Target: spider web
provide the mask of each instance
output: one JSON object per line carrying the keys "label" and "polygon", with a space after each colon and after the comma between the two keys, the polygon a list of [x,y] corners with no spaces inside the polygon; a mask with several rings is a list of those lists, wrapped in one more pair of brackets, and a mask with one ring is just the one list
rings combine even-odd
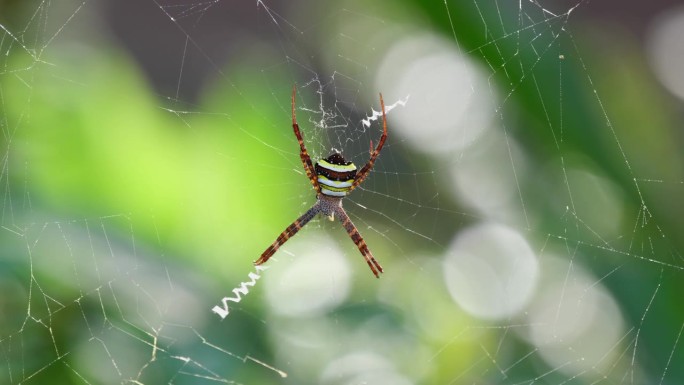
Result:
{"label": "spider web", "polygon": [[[680,142],[674,117],[683,94],[676,64],[682,11],[672,8],[665,17],[654,17],[666,4],[642,9],[588,2],[335,2],[117,1],[0,2],[0,126],[2,130],[0,245],[0,384],[201,384],[208,383],[381,384],[678,384],[684,380],[684,315],[681,304],[684,263],[680,238],[684,225],[678,204],[684,188]],[[251,264],[287,225],[311,206],[315,199],[301,164],[291,125],[290,91],[296,85],[296,114],[313,161],[338,150],[361,168],[381,134],[380,91],[386,104],[389,137],[368,179],[343,203],[385,273],[376,280],[340,225],[317,217],[284,245],[262,269]],[[629,12],[642,16],[633,29],[644,36],[643,42],[601,23]]]}

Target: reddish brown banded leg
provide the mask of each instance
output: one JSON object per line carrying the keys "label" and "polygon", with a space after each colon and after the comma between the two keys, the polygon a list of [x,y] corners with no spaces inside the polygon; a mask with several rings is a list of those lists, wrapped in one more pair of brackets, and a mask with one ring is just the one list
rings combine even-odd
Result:
{"label": "reddish brown banded leg", "polygon": [[262,254],[258,260],[254,261],[254,265],[260,265],[266,262],[279,248],[282,245],[290,238],[296,234],[304,226],[318,213],[319,209],[317,204],[316,204],[294,222],[287,227],[278,237],[273,244],[268,247]]}
{"label": "reddish brown banded leg", "polygon": [[379,278],[378,272],[382,274],[383,269],[373,256],[354,224],[353,224],[344,210],[340,208],[340,210],[337,210],[337,214],[343,226],[352,240],[353,240],[359,250],[365,259],[374,275]]}
{"label": "reddish brown banded leg", "polygon": [[292,97],[292,121],[293,129],[300,147],[300,157],[307,176],[314,188],[317,193],[320,193],[320,189],[313,164],[307,150],[306,149],[303,138],[296,120],[295,109],[295,104],[296,86],[293,86]]}
{"label": "reddish brown banded leg", "polygon": [[385,108],[384,101],[381,93],[380,98],[381,106],[383,117],[383,133],[378,143],[377,147],[373,150],[372,140],[370,146],[371,155],[369,161],[358,171],[355,179],[351,187],[350,192],[360,185],[365,179],[368,175],[372,168],[383,147],[387,137],[387,126]]}

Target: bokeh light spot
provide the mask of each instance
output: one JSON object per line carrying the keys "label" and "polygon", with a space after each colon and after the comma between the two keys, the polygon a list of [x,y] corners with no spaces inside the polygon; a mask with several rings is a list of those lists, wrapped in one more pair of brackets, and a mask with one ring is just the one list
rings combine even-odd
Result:
{"label": "bokeh light spot", "polygon": [[619,346],[619,341],[624,335],[624,322],[619,309],[613,297],[597,279],[593,277],[578,264],[564,259],[546,255],[542,265],[542,269],[545,279],[540,285],[540,295],[529,308],[529,341],[538,347],[542,358],[552,367],[557,367],[566,374],[602,377],[613,367],[617,358],[623,351]]}
{"label": "bokeh light spot", "polygon": [[406,109],[397,117],[392,117],[392,128],[408,139],[408,143],[427,153],[451,155],[460,151],[475,141],[490,124],[492,108],[491,93],[486,91],[491,89],[484,74],[475,63],[459,51],[453,43],[430,33],[407,37],[396,42],[389,50],[383,59],[376,78],[377,89],[382,89],[387,101],[410,96]]}
{"label": "bokeh light spot", "polygon": [[476,317],[488,319],[501,319],[511,317],[520,311],[527,303],[534,291],[538,276],[538,262],[528,243],[518,232],[499,224],[486,223],[461,231],[450,247],[444,262],[444,278],[452,298],[466,311]]}
{"label": "bokeh light spot", "polygon": [[345,256],[337,247],[334,241],[324,236],[317,236],[309,235],[298,239],[294,238],[289,240],[285,249],[295,254],[295,258],[290,258],[281,254],[278,267],[269,270],[270,279],[264,280],[266,288],[266,297],[272,309],[279,314],[292,317],[305,317],[323,313],[344,302],[349,294],[351,271]]}
{"label": "bokeh light spot", "polygon": [[654,22],[646,43],[649,58],[655,73],[662,85],[679,98],[684,100],[684,73],[681,68],[684,68],[684,44],[682,44],[682,36],[684,36],[684,9],[681,5],[673,9],[670,9]]}

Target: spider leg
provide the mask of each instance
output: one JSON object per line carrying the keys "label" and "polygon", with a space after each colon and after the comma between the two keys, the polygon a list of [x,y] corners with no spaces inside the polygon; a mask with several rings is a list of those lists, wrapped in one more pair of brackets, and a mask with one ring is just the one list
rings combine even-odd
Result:
{"label": "spider leg", "polygon": [[300,157],[304,167],[307,176],[314,188],[317,193],[320,193],[320,189],[313,164],[307,150],[301,133],[298,124],[296,120],[295,109],[295,105],[296,85],[293,87],[291,103],[292,109],[292,123],[293,129],[300,147]]}
{"label": "spider leg", "polygon": [[352,240],[354,242],[365,259],[374,275],[379,279],[379,273],[383,273],[383,270],[379,263],[377,262],[368,248],[363,238],[342,207],[338,207],[335,211],[343,226]]}
{"label": "spider leg", "polygon": [[381,137],[375,150],[372,150],[372,141],[371,144],[371,156],[367,164],[362,167],[357,173],[354,181],[349,191],[350,192],[361,184],[365,179],[368,175],[372,168],[384,144],[387,137],[387,127],[386,118],[385,107],[383,99],[382,94],[380,94],[380,100],[383,117],[383,133]]}
{"label": "spider leg", "polygon": [[254,265],[260,265],[264,263],[290,238],[296,234],[321,210],[318,202],[285,229],[278,237],[262,254],[258,260],[254,261]]}

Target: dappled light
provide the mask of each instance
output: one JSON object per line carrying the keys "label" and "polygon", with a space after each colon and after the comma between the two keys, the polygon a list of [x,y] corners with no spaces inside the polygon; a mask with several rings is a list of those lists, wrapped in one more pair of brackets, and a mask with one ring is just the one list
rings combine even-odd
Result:
{"label": "dappled light", "polygon": [[0,1],[0,384],[322,384],[326,385],[513,384],[684,384],[684,243],[682,117],[684,95],[681,5],[650,3],[464,1],[278,1],[114,0]]}

